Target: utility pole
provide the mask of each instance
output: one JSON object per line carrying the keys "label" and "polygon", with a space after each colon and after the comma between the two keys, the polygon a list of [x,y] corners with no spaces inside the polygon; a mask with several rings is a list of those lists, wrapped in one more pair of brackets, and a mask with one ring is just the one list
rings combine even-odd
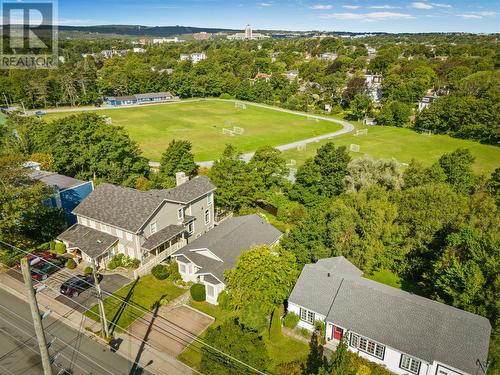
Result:
{"label": "utility pole", "polygon": [[48,348],[41,317],[36,298],[31,276],[30,267],[26,258],[22,258],[21,261],[21,268],[28,294],[28,301],[30,305],[35,331],[39,346],[40,353],[44,374],[45,375],[53,375],[50,357],[49,356]]}
{"label": "utility pole", "polygon": [[102,325],[102,332],[105,334],[106,340],[109,336],[109,331],[106,318],[104,306],[102,299],[102,295],[99,282],[96,271],[96,264],[94,259],[92,259],[92,271],[94,279],[95,286],[97,293],[98,302],[100,314],[100,317]]}

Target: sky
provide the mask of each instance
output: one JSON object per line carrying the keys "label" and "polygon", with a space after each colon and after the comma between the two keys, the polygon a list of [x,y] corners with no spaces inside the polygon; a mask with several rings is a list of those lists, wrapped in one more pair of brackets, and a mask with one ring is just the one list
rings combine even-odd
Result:
{"label": "sky", "polygon": [[60,25],[82,25],[127,24],[154,26],[170,26],[174,25],[242,29],[249,24],[255,29],[306,30],[372,32],[462,32],[487,33],[500,32],[500,0],[471,1],[463,0],[425,0],[420,1],[402,0],[351,0],[339,1],[317,0],[180,0],[58,0]]}

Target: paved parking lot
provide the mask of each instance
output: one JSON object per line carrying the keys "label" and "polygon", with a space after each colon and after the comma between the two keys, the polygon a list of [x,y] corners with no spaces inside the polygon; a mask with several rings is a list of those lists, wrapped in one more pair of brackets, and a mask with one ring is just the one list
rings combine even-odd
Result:
{"label": "paved parking lot", "polygon": [[196,337],[201,333],[213,322],[213,318],[201,313],[194,309],[184,305],[176,308],[167,313],[166,318],[158,317],[153,319],[148,316],[147,319],[139,319],[128,328],[137,338],[146,339],[150,344],[163,351],[174,356],[178,356],[193,340],[193,336]]}
{"label": "paved parking lot", "polygon": [[[60,285],[72,276],[81,275],[81,270],[70,270],[65,268],[53,274],[46,280],[44,282],[48,287],[43,292],[43,293],[68,306],[82,313],[95,304],[97,301],[94,288],[90,288],[82,293],[76,298],[69,298],[60,294],[59,291]],[[119,274],[107,274],[109,275],[104,275],[100,283],[103,292],[113,293],[131,281],[127,278]],[[19,270],[10,269],[7,273],[10,276],[22,282],[23,282],[23,278]]]}

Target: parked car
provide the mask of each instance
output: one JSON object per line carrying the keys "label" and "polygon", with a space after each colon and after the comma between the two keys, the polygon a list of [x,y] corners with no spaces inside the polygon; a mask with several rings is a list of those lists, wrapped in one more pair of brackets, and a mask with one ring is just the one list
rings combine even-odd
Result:
{"label": "parked car", "polygon": [[78,276],[72,277],[63,283],[60,288],[60,293],[73,298],[78,296],[79,294],[88,289],[94,285],[94,280],[92,275],[85,276],[83,275],[76,275]]}
{"label": "parked car", "polygon": [[43,260],[36,264],[31,270],[31,275],[34,280],[46,280],[51,274],[56,272],[62,267],[64,267],[64,259],[54,258],[49,261]]}
{"label": "parked car", "polygon": [[47,113],[43,111],[37,111],[36,110],[35,115],[40,116],[44,115]]}
{"label": "parked car", "polygon": [[[41,261],[55,258],[57,255],[48,251],[45,251],[45,252],[27,255],[26,258],[31,266],[35,265]],[[17,263],[16,267],[20,270],[20,263]]]}

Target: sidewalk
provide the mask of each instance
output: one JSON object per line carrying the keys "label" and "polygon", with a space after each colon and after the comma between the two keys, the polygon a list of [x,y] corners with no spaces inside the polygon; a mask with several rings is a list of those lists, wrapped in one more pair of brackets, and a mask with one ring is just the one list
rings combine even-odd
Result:
{"label": "sidewalk", "polygon": [[[174,357],[150,347],[139,340],[124,333],[120,334],[114,336],[123,340],[117,353],[131,362],[137,361],[141,367],[152,373],[161,375],[182,374],[193,374],[192,370]],[[53,299],[43,291],[37,295],[37,298],[40,310],[50,310],[54,313],[53,317],[58,317],[60,321],[74,329],[81,332],[98,343],[103,346],[103,350],[109,350],[109,347],[100,339],[87,330],[98,331],[102,328],[100,323],[93,321],[74,309]],[[23,283],[2,272],[0,275],[0,287],[6,291],[21,299],[26,301],[26,289]]]}

